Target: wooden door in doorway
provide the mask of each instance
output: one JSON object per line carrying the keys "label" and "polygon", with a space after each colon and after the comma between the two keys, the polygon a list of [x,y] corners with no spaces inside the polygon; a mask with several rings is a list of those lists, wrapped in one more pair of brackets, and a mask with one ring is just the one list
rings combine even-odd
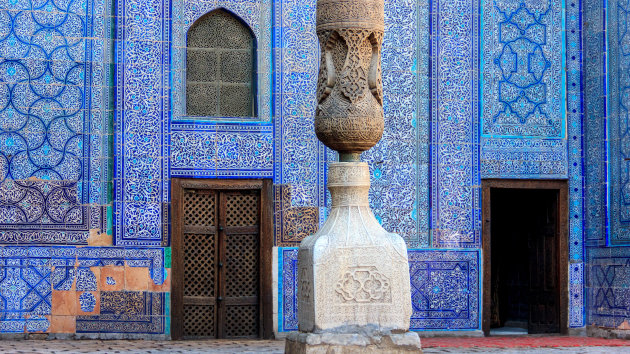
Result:
{"label": "wooden door in doorway", "polygon": [[483,256],[483,303],[482,328],[485,335],[489,335],[491,326],[504,327],[508,321],[519,327],[525,320],[528,333],[568,333],[568,183],[561,180],[500,180],[488,179],[482,180]]}
{"label": "wooden door in doorway", "polygon": [[175,179],[173,189],[173,290],[173,338],[258,338],[264,336],[263,313],[264,288],[268,288],[261,272],[269,267],[260,265],[269,262],[269,255],[262,249],[270,248],[262,234],[267,228],[269,213],[263,212],[267,191],[259,182],[260,188],[252,188],[241,181],[236,183],[239,187],[200,181],[184,182]]}
{"label": "wooden door in doorway", "polygon": [[557,216],[558,212],[558,192],[542,194],[538,198],[540,202],[539,208],[545,208],[537,213],[530,213],[530,223],[535,225],[531,228],[537,232],[530,232],[528,236],[529,260],[529,311],[528,334],[560,333],[559,312],[560,304],[558,266],[559,261]]}

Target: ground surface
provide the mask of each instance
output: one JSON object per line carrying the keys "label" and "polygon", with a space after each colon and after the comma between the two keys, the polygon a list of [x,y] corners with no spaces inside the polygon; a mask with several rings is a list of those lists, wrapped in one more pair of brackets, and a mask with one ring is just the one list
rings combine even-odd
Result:
{"label": "ground surface", "polygon": [[[283,353],[284,341],[241,341],[223,340],[193,341],[122,341],[79,340],[69,341],[56,340],[42,341],[44,340],[13,341],[1,340],[0,345],[0,353]],[[424,353],[545,353],[549,354],[558,353],[600,353],[605,354],[630,353],[630,341],[579,337],[564,337],[560,336],[548,337],[527,336],[523,337],[456,338],[422,338]]]}

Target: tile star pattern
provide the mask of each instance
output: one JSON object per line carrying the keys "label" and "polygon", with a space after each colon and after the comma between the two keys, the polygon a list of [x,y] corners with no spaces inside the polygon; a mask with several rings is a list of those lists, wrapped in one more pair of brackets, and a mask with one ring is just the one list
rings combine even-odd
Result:
{"label": "tile star pattern", "polygon": [[109,50],[104,39],[108,31],[106,18],[107,6],[101,1],[74,2],[39,1],[35,2],[12,0],[0,9],[0,93],[0,220],[0,243],[65,244],[85,244],[90,229],[106,230],[105,204],[108,167],[107,114],[109,94],[107,88],[108,69],[107,63]]}
{"label": "tile star pattern", "polygon": [[[164,258],[163,248],[135,248],[125,249],[113,247],[35,247],[4,246],[0,250],[0,333],[22,333],[26,330],[30,332],[42,331],[48,327],[47,315],[51,315],[53,290],[72,290],[72,284],[76,281],[76,290],[97,290],[95,276],[89,267],[100,267],[109,265],[137,267],[147,267],[155,285],[160,285],[165,281]],[[141,297],[143,309],[141,315],[148,316],[134,325],[132,319],[121,320],[120,316],[115,318],[104,317],[101,321],[106,322],[101,329],[118,333],[132,332],[143,333],[164,333],[164,293],[147,293]],[[80,307],[87,309],[91,301],[88,291],[79,296]],[[95,328],[86,324],[84,328]],[[131,324],[124,324],[125,320]]]}

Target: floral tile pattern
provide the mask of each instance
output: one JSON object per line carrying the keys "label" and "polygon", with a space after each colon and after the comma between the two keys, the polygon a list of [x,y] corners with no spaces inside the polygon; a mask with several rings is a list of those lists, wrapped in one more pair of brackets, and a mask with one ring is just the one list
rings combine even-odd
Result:
{"label": "floral tile pattern", "polygon": [[[411,325],[411,330],[475,330],[480,328],[480,293],[479,252],[474,250],[429,250],[409,249],[410,273],[412,289],[411,295],[413,310]],[[279,312],[278,325],[279,331],[286,331],[297,330],[298,321],[297,316],[297,248],[279,248],[279,273],[278,277],[279,291]]]}
{"label": "floral tile pattern", "polygon": [[[101,280],[91,267],[147,267],[155,285],[164,283],[169,239],[170,178],[271,178],[274,182],[274,243],[281,247],[295,246],[324,222],[330,202],[325,186],[327,166],[337,156],[317,141],[313,129],[319,48],[315,30],[315,0],[209,0],[35,1],[11,0],[0,9],[0,242],[8,246],[0,248],[0,332],[38,332],[52,329],[53,293],[79,291],[78,309],[99,309],[101,313],[79,318],[77,332],[167,333],[167,294],[138,291],[113,292],[91,298]],[[627,24],[630,13],[629,0],[598,1],[594,0],[385,0],[386,28],[382,54],[386,130],[380,143],[362,157],[371,165],[370,203],[378,220],[389,230],[404,236],[410,251],[414,306],[413,329],[474,330],[479,328],[481,220],[481,178],[566,179],[569,186],[569,326],[579,328],[587,324],[616,326],[628,319],[627,249],[619,246],[630,245],[630,154],[628,147],[630,70]],[[219,7],[229,11],[250,27],[256,38],[257,117],[187,117],[185,110],[185,33],[197,18]],[[279,248],[280,329],[296,329],[295,248]],[[94,232],[112,235],[112,247],[83,247]],[[106,276],[106,285],[122,287],[125,281]],[[124,316],[126,312],[140,316],[136,324]]]}

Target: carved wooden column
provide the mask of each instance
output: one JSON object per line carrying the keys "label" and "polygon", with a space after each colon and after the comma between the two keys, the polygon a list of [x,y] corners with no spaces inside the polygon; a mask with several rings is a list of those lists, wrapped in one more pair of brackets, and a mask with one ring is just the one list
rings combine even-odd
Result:
{"label": "carved wooden column", "polygon": [[321,60],[317,96],[318,104],[315,120],[315,130],[319,139],[327,146],[339,152],[340,161],[329,165],[328,185],[332,198],[332,206],[326,223],[316,234],[308,237],[301,243],[298,255],[298,309],[299,331],[289,334],[286,344],[286,353],[307,353],[420,352],[420,339],[416,333],[408,331],[412,311],[407,250],[404,240],[399,235],[385,231],[375,218],[369,206],[368,195],[370,185],[369,166],[360,160],[360,154],[374,146],[380,139],[384,129],[382,80],[380,63],[381,47],[384,31],[384,0],[318,0],[317,5],[317,31],[321,48]]}

